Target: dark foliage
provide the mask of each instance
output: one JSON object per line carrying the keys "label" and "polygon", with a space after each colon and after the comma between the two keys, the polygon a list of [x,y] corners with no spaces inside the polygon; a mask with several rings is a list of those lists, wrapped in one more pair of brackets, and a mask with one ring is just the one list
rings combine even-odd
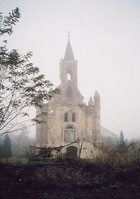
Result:
{"label": "dark foliage", "polygon": [[64,160],[61,162],[50,162],[43,164],[35,163],[37,164],[18,165],[0,164],[0,185],[1,189],[0,196],[2,198],[15,198],[19,199],[30,198],[30,199],[34,198],[38,199],[49,198],[60,198],[64,199],[69,198],[78,198],[83,199],[87,198],[108,199],[128,199],[139,198],[140,192],[139,184],[140,182],[140,178],[139,174],[140,170],[140,161],[133,162],[130,164],[114,166],[107,164],[95,164],[80,160],[72,160]]}

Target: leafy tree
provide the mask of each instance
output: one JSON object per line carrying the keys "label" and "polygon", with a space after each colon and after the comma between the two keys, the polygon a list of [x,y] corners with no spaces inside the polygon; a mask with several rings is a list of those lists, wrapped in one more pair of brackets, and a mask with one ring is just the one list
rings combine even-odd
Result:
{"label": "leafy tree", "polygon": [[[26,118],[24,117],[29,116],[27,111],[27,107],[37,107],[41,108],[43,103],[45,103],[52,98],[54,94],[58,93],[58,90],[54,88],[52,83],[48,80],[47,80],[45,76],[39,72],[39,67],[34,67],[32,63],[30,63],[30,59],[33,53],[29,52],[25,55],[21,55],[18,51],[14,49],[9,52],[6,46],[7,41],[1,41],[0,50],[0,135],[4,135],[4,134],[12,132],[19,129],[19,125],[21,124],[21,117]],[[20,12],[18,8],[14,9],[7,17],[3,17],[1,12],[0,15],[0,35],[1,37],[5,34],[11,35],[13,31],[13,27],[18,21],[20,17]],[[38,119],[34,121],[39,121]]]}
{"label": "leafy tree", "polygon": [[11,147],[11,142],[9,137],[7,133],[4,138],[2,147],[3,155],[4,158],[8,158],[12,156]]}

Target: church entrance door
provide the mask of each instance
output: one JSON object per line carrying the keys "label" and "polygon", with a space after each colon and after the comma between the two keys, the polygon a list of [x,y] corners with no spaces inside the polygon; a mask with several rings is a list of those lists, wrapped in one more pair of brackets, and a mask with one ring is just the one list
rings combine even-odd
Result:
{"label": "church entrance door", "polygon": [[67,146],[66,152],[67,156],[73,158],[77,158],[77,150],[78,152],[77,147],[73,146],[69,146],[68,148]]}

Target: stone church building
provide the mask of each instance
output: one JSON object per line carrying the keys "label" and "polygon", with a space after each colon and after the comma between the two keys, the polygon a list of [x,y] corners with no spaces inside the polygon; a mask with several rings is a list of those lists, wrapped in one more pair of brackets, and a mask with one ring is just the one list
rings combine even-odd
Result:
{"label": "stone church building", "polygon": [[[37,115],[42,112],[46,112],[47,114],[43,116],[45,121],[45,122],[36,125],[36,134],[37,146],[63,146],[72,143],[63,149],[64,153],[72,153],[76,155],[74,156],[86,157],[88,158],[94,156],[96,145],[100,144],[101,138],[101,130],[102,128],[100,122],[100,113],[101,109],[100,104],[100,95],[96,90],[94,96],[90,97],[88,104],[85,104],[83,100],[84,98],[80,92],[78,85],[78,81],[77,60],[75,60],[69,37],[68,40],[65,53],[64,58],[60,60],[60,80],[61,82],[59,87],[60,91],[60,94],[53,96],[55,97],[51,100],[40,109],[37,109]],[[74,141],[78,139],[75,143]]]}

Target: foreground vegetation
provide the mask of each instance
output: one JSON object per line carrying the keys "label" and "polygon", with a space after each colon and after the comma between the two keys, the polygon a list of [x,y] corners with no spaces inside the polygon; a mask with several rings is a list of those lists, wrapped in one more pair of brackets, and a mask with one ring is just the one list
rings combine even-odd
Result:
{"label": "foreground vegetation", "polygon": [[[68,157],[60,151],[59,152],[59,149],[57,154],[53,155],[53,148],[49,147],[48,152],[43,150],[42,153],[40,150],[40,155],[31,154],[30,148],[30,144],[31,144],[35,145],[35,141],[28,137],[28,136],[27,132],[22,132],[22,133],[17,136],[17,135],[13,138],[11,139],[7,134],[1,143],[0,144],[0,160],[4,162],[12,163],[16,164],[17,163],[29,163],[29,160],[34,160],[44,162],[52,161],[56,161],[61,162],[67,160]],[[82,161],[84,161],[97,164],[109,164],[113,166],[118,165],[124,164],[128,164],[132,162],[137,161],[140,159],[140,142],[138,141],[132,141],[126,142],[118,140],[116,143],[104,143],[100,146],[97,149],[97,153],[94,153],[94,155],[92,158],[83,160]],[[77,161],[81,161],[80,159],[77,159]],[[52,150],[52,155],[51,152],[51,148]]]}
{"label": "foreground vegetation", "polygon": [[4,163],[0,163],[0,188],[1,186],[0,198],[12,198],[21,199],[28,198],[32,199],[33,198],[39,199],[50,198],[48,199],[55,198],[81,198],[79,199],[92,198],[102,199],[106,198],[109,199],[115,198],[119,199],[122,198],[124,199],[139,198],[140,194],[140,186],[139,188],[140,180],[140,160],[133,161],[126,164],[111,165],[110,163],[94,163],[90,161],[86,160],[65,158],[60,158],[54,161],[49,161],[45,163],[38,162],[22,164],[18,162],[18,164]]}
{"label": "foreground vegetation", "polygon": [[31,198],[42,199],[47,198],[51,199],[52,198],[78,198],[83,199],[87,198],[106,199],[115,198],[119,199],[121,198],[125,199],[138,198],[140,197],[140,163],[139,142],[119,142],[115,144],[105,144],[100,147],[100,151],[97,155],[90,159],[86,159],[72,158],[60,153],[54,157],[43,159],[39,161],[31,161],[32,157],[26,153],[23,155],[14,157],[2,158],[0,164],[0,188],[1,186],[0,198],[14,198],[18,199]]}
{"label": "foreground vegetation", "polygon": [[100,154],[93,158],[93,160],[96,163],[107,163],[113,165],[125,164],[133,162],[140,159],[140,143],[138,142],[131,142],[129,143],[120,144],[116,145],[110,144],[103,146],[101,146],[101,149]]}

